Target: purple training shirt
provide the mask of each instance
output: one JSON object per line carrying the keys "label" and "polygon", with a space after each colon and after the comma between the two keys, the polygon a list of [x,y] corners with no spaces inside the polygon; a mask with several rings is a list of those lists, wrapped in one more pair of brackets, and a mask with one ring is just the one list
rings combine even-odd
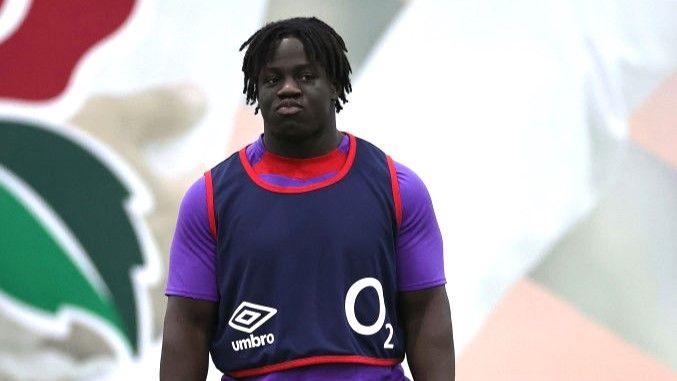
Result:
{"label": "purple training shirt", "polygon": [[[423,182],[413,171],[396,161],[395,166],[400,189],[402,208],[402,218],[397,241],[397,279],[399,291],[414,291],[446,284],[443,261],[442,239],[429,194]],[[216,243],[210,232],[206,198],[205,180],[203,176],[189,188],[182,201],[170,253],[169,271],[166,292],[166,296],[177,296],[218,302],[215,262]],[[246,378],[251,381],[324,380],[407,380],[400,365],[389,367],[355,364],[321,364]],[[335,174],[331,171],[312,178],[299,179],[268,173],[260,176],[263,180],[275,185],[292,186],[302,186],[316,183]],[[246,148],[247,157],[252,167],[261,160],[266,152],[262,137]],[[337,150],[343,153],[348,152],[349,140],[345,135]],[[225,374],[221,380],[234,380]]]}

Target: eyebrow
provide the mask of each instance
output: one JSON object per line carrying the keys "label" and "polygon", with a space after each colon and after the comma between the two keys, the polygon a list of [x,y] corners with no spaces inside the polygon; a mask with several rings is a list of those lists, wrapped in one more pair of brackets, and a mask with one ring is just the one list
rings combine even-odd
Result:
{"label": "eyebrow", "polygon": [[[304,69],[309,69],[318,70],[317,65],[312,63],[307,63],[299,65],[293,67],[293,71],[303,70]],[[270,66],[267,64],[261,69],[263,70],[280,71],[279,67],[274,66]]]}

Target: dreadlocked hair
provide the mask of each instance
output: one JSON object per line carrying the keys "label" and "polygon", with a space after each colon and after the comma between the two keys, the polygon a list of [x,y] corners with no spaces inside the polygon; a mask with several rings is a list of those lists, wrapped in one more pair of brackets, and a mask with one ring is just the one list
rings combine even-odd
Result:
{"label": "dreadlocked hair", "polygon": [[[269,23],[255,33],[240,46],[240,51],[247,47],[243,61],[242,70],[244,74],[244,87],[243,92],[246,96],[246,104],[255,104],[258,97],[258,85],[259,75],[264,65],[271,59],[276,47],[282,38],[292,36],[298,38],[302,43],[309,60],[320,64],[324,69],[328,78],[335,87],[338,93],[338,97],[335,101],[335,107],[337,114],[343,108],[341,103],[347,103],[346,96],[352,89],[349,77],[352,69],[346,56],[347,49],[341,36],[332,28],[322,21],[314,17],[307,18],[298,17]],[[258,104],[255,109],[255,114],[259,112]]]}

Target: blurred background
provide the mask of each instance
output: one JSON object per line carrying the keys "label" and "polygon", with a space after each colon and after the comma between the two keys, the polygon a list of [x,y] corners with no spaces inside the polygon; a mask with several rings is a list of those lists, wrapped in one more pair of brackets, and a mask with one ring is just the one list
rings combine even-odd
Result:
{"label": "blurred background", "polygon": [[[456,342],[457,380],[677,380],[677,1],[548,1],[316,0],[183,1],[175,0],[80,0],[58,1],[0,0],[0,380],[110,380],[158,378],[168,250],[181,196],[200,174],[252,140],[262,131],[262,121],[243,100],[240,44],[266,22],[294,16],[317,16],[333,26],[346,41],[353,70],[353,92],[337,120],[339,128],[371,141],[419,174],[430,191],[444,239],[446,276]],[[209,380],[218,380],[221,374],[211,367]]]}

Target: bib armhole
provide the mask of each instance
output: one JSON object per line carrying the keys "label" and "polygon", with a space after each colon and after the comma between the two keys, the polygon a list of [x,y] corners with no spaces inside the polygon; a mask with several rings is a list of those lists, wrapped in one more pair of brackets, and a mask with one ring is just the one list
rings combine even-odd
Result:
{"label": "bib armhole", "polygon": [[393,198],[396,219],[398,230],[400,226],[402,218],[402,205],[398,179],[397,178],[397,174],[393,159],[388,155],[386,156],[387,160],[388,167],[390,174],[390,179]]}
{"label": "bib armhole", "polygon": [[211,234],[216,241],[217,237],[217,233],[215,215],[214,205],[213,184],[211,170],[204,173],[205,180],[206,194],[206,198],[207,208],[209,220],[209,225]]}

